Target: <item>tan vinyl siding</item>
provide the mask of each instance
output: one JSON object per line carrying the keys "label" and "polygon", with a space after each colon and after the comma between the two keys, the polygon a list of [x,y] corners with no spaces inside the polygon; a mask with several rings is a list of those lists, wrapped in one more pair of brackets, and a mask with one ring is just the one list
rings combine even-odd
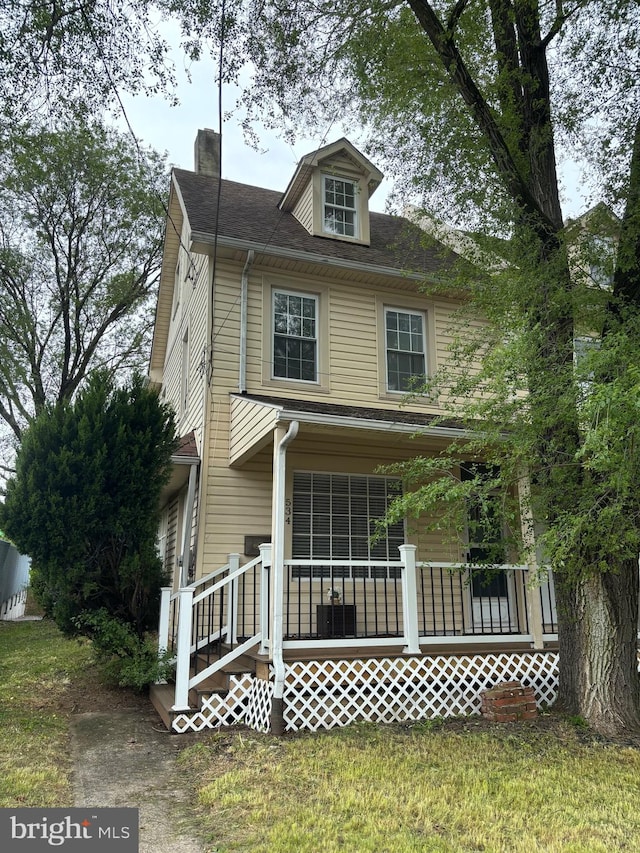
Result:
{"label": "tan vinyl siding", "polygon": [[[201,440],[203,426],[206,373],[204,369],[208,350],[207,339],[207,307],[209,295],[209,260],[204,256],[184,253],[184,260],[181,267],[184,272],[180,304],[174,320],[165,362],[163,391],[165,400],[172,405],[177,416],[178,433],[183,436],[193,429]],[[184,340],[188,333],[187,385],[188,391],[185,408],[182,401],[184,356]]]}
{"label": "tan vinyl siding", "polygon": [[177,497],[173,499],[168,508],[167,531],[167,536],[165,556],[165,567],[168,574],[170,582],[174,590],[177,588],[176,581],[176,571],[178,555],[180,549],[180,545],[177,540],[179,533],[178,513],[179,505],[179,501]]}
{"label": "tan vinyl siding", "polygon": [[[384,305],[424,312],[426,320],[427,358],[430,373],[434,371],[448,358],[447,347],[451,340],[449,330],[452,314],[458,308],[455,302],[442,299],[434,300],[407,291],[407,282],[399,279],[397,287],[344,282],[300,274],[294,276],[254,269],[249,281],[247,367],[247,392],[343,404],[397,409],[402,400],[399,394],[387,395],[384,365],[385,344],[380,314]],[[318,296],[320,304],[318,353],[320,381],[316,383],[271,378],[271,292],[275,287]],[[420,411],[436,413],[440,411],[435,400],[412,401],[411,408]],[[232,310],[236,296],[233,290],[222,302],[221,311]],[[238,334],[237,320],[232,313],[226,321],[230,332]],[[222,288],[218,288],[218,297],[222,297]],[[323,323],[324,312],[328,315]]]}
{"label": "tan vinyl siding", "polygon": [[324,174],[348,177],[357,180],[362,176],[363,172],[351,159],[343,154],[335,154],[326,160],[320,163],[320,167]]}
{"label": "tan vinyl siding", "polygon": [[240,301],[242,265],[218,260],[216,274],[212,345],[213,373],[212,386],[221,394],[238,390],[239,374]]}
{"label": "tan vinyl siding", "polygon": [[163,260],[154,327],[154,331],[150,365],[151,376],[154,381],[160,381],[166,355],[166,343],[168,338],[171,320],[172,298],[175,278],[174,274],[180,249],[180,241],[179,234],[182,229],[183,213],[176,193],[172,189],[170,197],[163,253]]}
{"label": "tan vinyl siding", "polygon": [[310,175],[309,183],[303,192],[297,204],[292,212],[297,219],[309,233],[313,233],[313,186]]}
{"label": "tan vinyl siding", "polygon": [[[225,458],[212,458],[209,466],[206,499],[206,531],[204,541],[204,552],[201,556],[201,574],[205,573],[225,564],[230,553],[243,553],[245,535],[271,534],[272,451],[268,446],[241,469],[229,468]],[[212,443],[217,438],[213,434]],[[218,435],[218,440],[222,439],[223,435]]]}
{"label": "tan vinyl siding", "polygon": [[[433,328],[443,335],[456,304],[441,297],[433,301],[419,295],[411,282],[400,278],[393,282],[346,282],[324,276],[278,272],[254,264],[249,275],[247,341],[247,393],[397,410],[401,400],[382,395],[379,362],[379,305],[386,304],[414,308],[417,303],[433,314]],[[202,525],[197,571],[198,576],[227,563],[228,553],[243,553],[245,535],[260,535],[271,532],[272,466],[274,416],[269,408],[261,407],[261,416],[243,400],[229,396],[238,392],[240,321],[240,285],[245,256],[233,260],[218,259],[213,316],[213,389],[208,408],[209,428],[206,457],[208,469],[203,472]],[[327,335],[318,344],[325,349],[329,385],[264,380],[264,362],[270,358],[270,336],[264,333],[265,313],[271,311],[270,293],[272,286],[319,294],[327,315]],[[288,452],[287,471],[298,469],[373,473],[378,465],[414,455],[426,447],[435,450],[437,445],[366,431],[357,436],[354,432],[319,427],[314,431],[304,425]],[[459,554],[435,534],[417,534],[409,530],[409,539],[419,546],[418,559],[449,561],[459,559]],[[409,406],[413,411],[439,412],[436,401],[427,401]],[[446,356],[446,345],[434,342],[438,362]]]}
{"label": "tan vinyl siding", "polygon": [[229,465],[241,464],[249,455],[253,455],[262,445],[271,439],[277,416],[277,410],[258,406],[251,401],[232,397],[231,404],[231,419],[229,441]]}

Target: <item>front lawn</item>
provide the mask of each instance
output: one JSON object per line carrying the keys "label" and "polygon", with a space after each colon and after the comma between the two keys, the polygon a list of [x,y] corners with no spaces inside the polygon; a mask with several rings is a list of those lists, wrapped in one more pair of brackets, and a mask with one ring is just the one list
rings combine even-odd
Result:
{"label": "front lawn", "polygon": [[[174,739],[184,786],[195,804],[190,831],[210,838],[207,853],[424,853],[581,853],[640,850],[640,736],[629,737],[628,742],[611,742],[594,736],[578,722],[547,715],[529,723],[492,725],[477,718],[391,726],[362,725],[329,732],[276,738],[241,729]],[[135,706],[148,711],[147,699],[103,685],[92,661],[89,644],[63,638],[53,623],[46,622],[0,623],[0,807],[31,806],[67,806],[72,804],[69,723],[73,712]]]}
{"label": "front lawn", "polygon": [[67,696],[74,683],[79,683],[90,665],[91,653],[87,643],[65,639],[53,623],[46,621],[0,622],[0,807],[68,806],[72,804],[70,779],[71,763],[69,752],[69,708]]}
{"label": "front lawn", "polygon": [[612,744],[592,737],[582,727],[549,716],[534,723],[491,725],[472,718],[446,723],[383,727],[364,725],[332,732],[278,739],[246,732],[213,735],[182,753],[181,759],[200,780],[199,797],[202,819],[208,825],[213,851],[253,853],[391,853],[490,851],[494,853],[539,853],[640,850],[640,752],[637,745]]}

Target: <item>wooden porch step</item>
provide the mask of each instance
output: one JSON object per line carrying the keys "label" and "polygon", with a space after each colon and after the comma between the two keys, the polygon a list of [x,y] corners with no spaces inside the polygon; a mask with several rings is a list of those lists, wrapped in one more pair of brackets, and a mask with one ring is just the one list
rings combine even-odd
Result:
{"label": "wooden porch step", "polygon": [[172,731],[172,724],[175,714],[171,709],[174,703],[174,684],[151,684],[149,691],[149,697],[152,705],[158,713],[162,721],[168,730]]}
{"label": "wooden porch step", "polygon": [[[222,669],[206,678],[195,688],[189,691],[189,704],[194,714],[201,708],[203,700],[216,693],[223,697],[229,692],[231,675],[255,674],[256,668],[256,660],[249,655],[244,655],[239,658],[224,665]],[[171,732],[173,720],[179,713],[172,710],[175,699],[175,686],[172,682],[163,684],[154,684],[150,686],[149,697],[152,704],[160,716],[167,729]],[[200,659],[200,671],[207,665],[206,656],[202,655]]]}

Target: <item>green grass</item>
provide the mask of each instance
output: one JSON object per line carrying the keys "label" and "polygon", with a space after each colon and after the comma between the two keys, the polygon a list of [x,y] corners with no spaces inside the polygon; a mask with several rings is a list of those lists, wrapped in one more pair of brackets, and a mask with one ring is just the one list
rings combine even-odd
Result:
{"label": "green grass", "polygon": [[[209,837],[209,853],[443,853],[592,853],[640,850],[640,738],[629,739],[629,745],[607,742],[592,736],[581,720],[548,716],[539,722],[490,726],[472,718],[449,722],[435,721],[403,726],[360,725],[332,732],[277,738],[239,730],[184,739],[175,736],[184,785],[197,803],[190,830]],[[31,806],[67,806],[72,804],[69,722],[74,699],[98,687],[89,645],[63,638],[53,624],[44,622],[0,623],[0,807]]]}
{"label": "green grass", "polygon": [[329,733],[280,740],[251,734],[215,735],[182,753],[181,760],[202,778],[198,799],[214,850],[253,853],[387,853],[496,851],[510,853],[640,850],[640,752],[635,748],[599,743],[561,721],[548,730],[532,725],[516,724],[486,729],[469,720],[466,731],[462,725],[395,727],[357,726]]}
{"label": "green grass", "polygon": [[0,622],[0,807],[33,806],[65,806],[71,804],[71,799],[68,713],[62,700],[69,685],[81,678],[90,661],[91,655],[88,645],[64,638],[52,622]]}

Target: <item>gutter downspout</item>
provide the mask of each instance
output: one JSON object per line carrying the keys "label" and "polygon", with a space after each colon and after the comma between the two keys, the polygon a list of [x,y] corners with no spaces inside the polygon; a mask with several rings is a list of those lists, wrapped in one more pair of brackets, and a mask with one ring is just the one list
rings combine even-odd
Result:
{"label": "gutter downspout", "polygon": [[193,514],[198,467],[199,463],[190,464],[187,500],[184,509],[183,520],[183,541],[181,559],[181,581],[180,586],[184,587],[188,585],[189,581],[188,575],[189,571],[190,551],[191,538],[193,533]]}
{"label": "gutter downspout", "polygon": [[254,250],[250,249],[247,253],[247,258],[242,272],[241,281],[240,331],[239,350],[240,348],[239,375],[239,383],[238,387],[239,393],[246,393],[246,370],[247,348],[247,324],[248,302],[248,279],[250,270],[254,260]]}
{"label": "gutter downspout", "polygon": [[300,424],[296,421],[291,421],[287,432],[280,441],[275,450],[274,506],[272,560],[273,586],[273,627],[271,641],[274,672],[274,687],[271,716],[271,729],[274,734],[281,735],[284,731],[284,705],[283,700],[285,673],[283,654],[283,630],[284,554],[286,450],[288,446],[297,436]]}

